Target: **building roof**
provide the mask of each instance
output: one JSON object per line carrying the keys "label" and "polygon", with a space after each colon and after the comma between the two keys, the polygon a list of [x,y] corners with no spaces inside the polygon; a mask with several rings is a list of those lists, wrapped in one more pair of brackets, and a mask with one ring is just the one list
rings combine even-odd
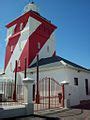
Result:
{"label": "building roof", "polygon": [[[76,64],[70,61],[58,56],[51,56],[53,57],[44,58],[40,59],[39,62],[39,66],[47,65],[52,63],[59,62],[70,65],[70,66],[80,69],[88,70],[88,71],[90,70],[82,66]],[[29,67],[32,68],[36,67],[37,63],[34,63],[34,64]]]}
{"label": "building roof", "polygon": [[5,26],[8,28],[11,27],[11,26],[16,24],[18,20],[19,22],[20,20],[23,21],[21,19],[27,16],[30,16],[34,18],[37,17],[43,20],[44,21],[45,21],[50,24],[56,28],[58,28],[56,26],[52,24],[50,20],[48,20],[44,17],[42,16],[38,13],[34,11],[31,10],[23,14],[9,23]]}

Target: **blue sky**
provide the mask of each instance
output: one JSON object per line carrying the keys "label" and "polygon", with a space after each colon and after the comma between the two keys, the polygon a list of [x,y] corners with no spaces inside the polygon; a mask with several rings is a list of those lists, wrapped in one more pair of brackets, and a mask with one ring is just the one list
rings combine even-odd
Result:
{"label": "blue sky", "polygon": [[[57,30],[55,31],[56,41],[56,47],[57,55],[58,55],[67,59],[71,61],[81,65],[85,67],[90,68],[90,0],[33,0],[38,4],[41,15],[48,19],[52,21],[52,23],[56,25],[57,26]],[[29,1],[30,0],[0,0],[0,68],[3,68],[4,66],[5,47],[6,31],[5,25],[16,18],[22,14],[24,7]]]}

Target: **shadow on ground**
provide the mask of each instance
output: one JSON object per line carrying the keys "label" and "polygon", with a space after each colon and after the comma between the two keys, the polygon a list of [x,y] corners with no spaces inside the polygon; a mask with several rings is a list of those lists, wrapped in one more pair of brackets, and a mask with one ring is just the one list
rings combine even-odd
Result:
{"label": "shadow on ground", "polygon": [[90,100],[88,101],[84,101],[79,105],[73,106],[70,108],[82,109],[86,110],[90,110]]}

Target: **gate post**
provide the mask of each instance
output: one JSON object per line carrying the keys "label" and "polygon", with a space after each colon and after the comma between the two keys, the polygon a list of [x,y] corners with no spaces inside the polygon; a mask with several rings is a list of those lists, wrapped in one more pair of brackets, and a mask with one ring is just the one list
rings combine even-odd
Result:
{"label": "gate post", "polygon": [[62,107],[67,107],[66,101],[67,103],[67,96],[66,92],[68,91],[65,91],[66,89],[65,90],[66,86],[70,83],[67,81],[63,81],[61,82],[62,88],[62,95],[63,93],[62,97],[63,101],[62,99]]}
{"label": "gate post", "polygon": [[33,101],[33,88],[34,80],[30,78],[25,78],[23,79],[24,87],[24,102],[26,105],[27,115],[28,115],[34,112],[34,105],[32,101]]}
{"label": "gate post", "polygon": [[[69,84],[69,82],[67,81],[63,81],[61,82],[62,88],[62,107],[67,107],[66,103],[67,99],[66,91],[65,90],[65,86]],[[67,90],[67,92],[68,92],[68,91]]]}

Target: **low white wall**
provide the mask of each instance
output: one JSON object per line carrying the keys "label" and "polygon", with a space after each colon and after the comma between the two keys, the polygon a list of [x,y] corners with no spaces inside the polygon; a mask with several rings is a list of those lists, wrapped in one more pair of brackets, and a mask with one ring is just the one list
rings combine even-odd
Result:
{"label": "low white wall", "polygon": [[1,108],[0,109],[0,118],[8,118],[8,119],[12,117],[17,117],[29,115],[32,115],[34,111],[33,110],[33,106],[34,108],[33,103],[29,104],[30,108],[29,106],[29,112],[27,115],[27,110],[28,112],[27,107],[27,106],[22,105],[18,106],[20,105],[16,106],[11,107],[13,106],[9,106],[4,109],[3,107]]}

